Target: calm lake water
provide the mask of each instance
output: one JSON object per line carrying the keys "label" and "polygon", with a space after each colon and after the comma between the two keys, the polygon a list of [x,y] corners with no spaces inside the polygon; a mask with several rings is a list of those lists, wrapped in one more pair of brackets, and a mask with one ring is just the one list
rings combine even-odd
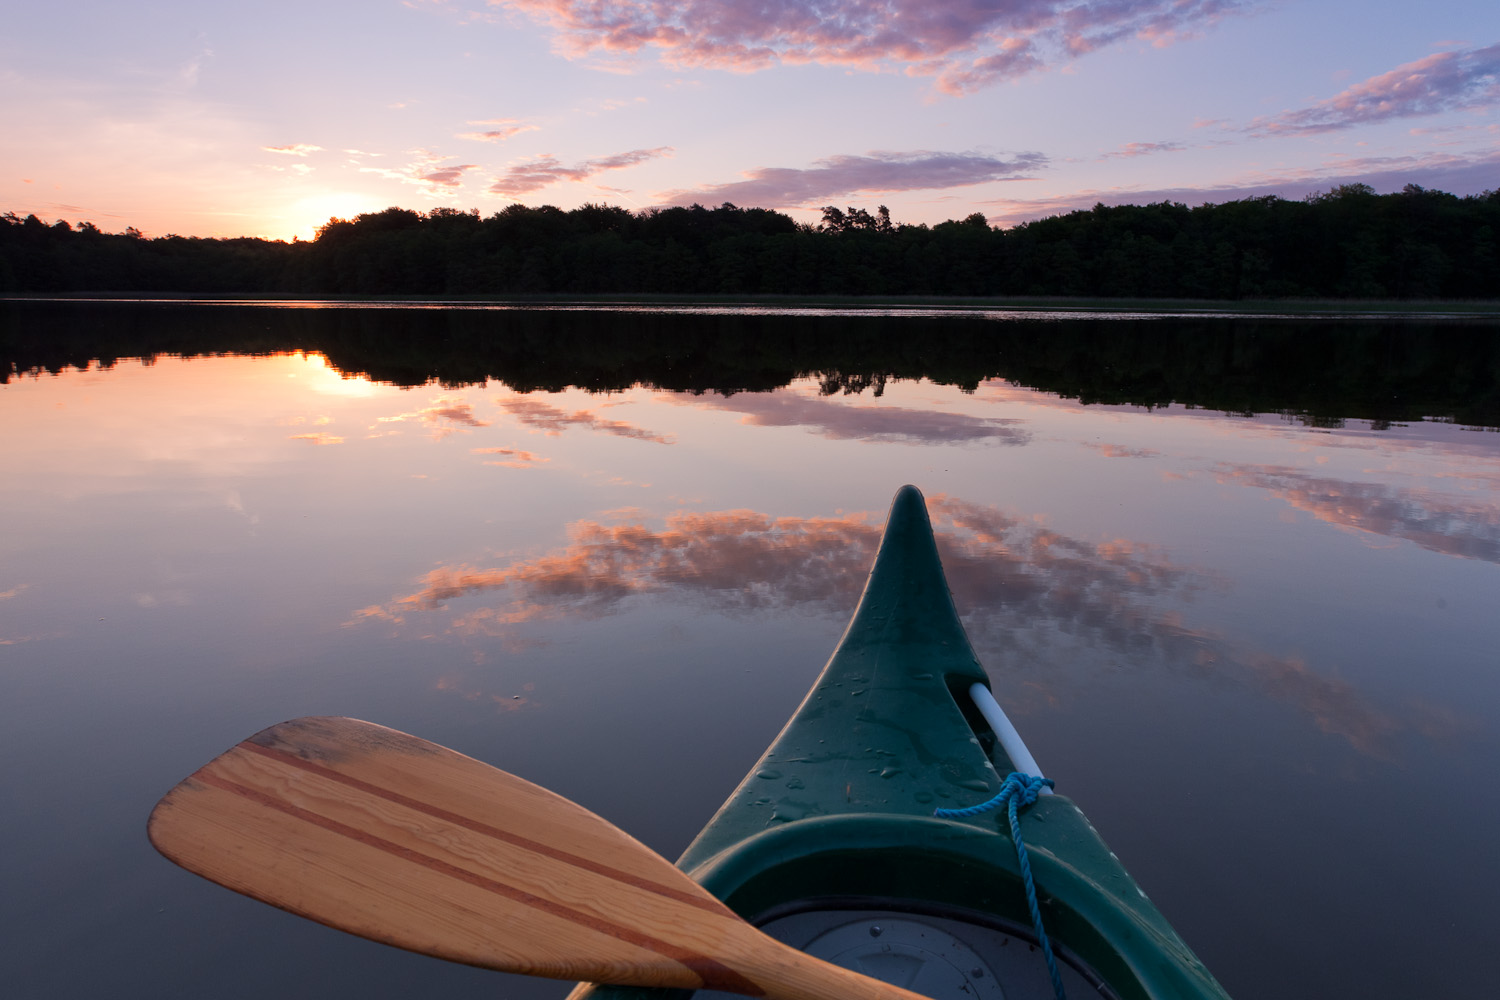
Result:
{"label": "calm lake water", "polygon": [[926,492],[958,606],[997,692],[1059,791],[1075,799],[1181,934],[1236,998],[1492,996],[1500,885],[1500,435],[1492,428],[1500,327],[1181,318],[1067,320],[989,316],[652,312],[560,311],[0,304],[9,377],[0,387],[0,981],[15,998],[563,997],[569,985],[466,969],[354,939],[250,901],[180,871],[151,850],[143,824],[159,795],[216,753],[268,724],[304,714],[354,715],[414,733],[538,781],[599,813],[674,858],[774,737],[831,652],[859,594],[892,493],[906,482]]}

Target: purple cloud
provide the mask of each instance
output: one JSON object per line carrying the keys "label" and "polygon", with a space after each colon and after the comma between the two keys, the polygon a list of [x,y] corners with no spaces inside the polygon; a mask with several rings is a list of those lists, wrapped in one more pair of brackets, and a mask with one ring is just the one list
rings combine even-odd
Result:
{"label": "purple cloud", "polygon": [[1312,476],[1295,469],[1270,466],[1224,466],[1220,471],[1221,480],[1242,483],[1266,490],[1320,520],[1342,528],[1410,541],[1427,550],[1458,557],[1500,564],[1500,505],[1473,498],[1444,497],[1427,492],[1377,484]]}
{"label": "purple cloud", "polygon": [[1074,3],[1063,0],[1013,0],[1004,4],[974,0],[785,0],[772,4],[734,0],[613,0],[488,0],[490,5],[519,11],[554,29],[558,49],[570,58],[657,50],[663,62],[676,66],[755,71],[779,64],[821,63],[875,71],[892,69],[934,78],[938,90],[957,95],[1073,58],[1125,38],[1137,37],[1161,46],[1201,31],[1224,16],[1253,6],[1255,0],[1097,0]]}
{"label": "purple cloud", "polygon": [[561,181],[583,181],[606,171],[625,168],[656,158],[671,155],[674,147],[659,147],[652,149],[642,149],[591,160],[572,166],[566,166],[550,155],[542,155],[509,168],[504,175],[496,179],[487,190],[492,193],[514,197],[535,191]]}
{"label": "purple cloud", "polygon": [[1370,78],[1310,107],[1253,120],[1244,130],[1253,135],[1310,134],[1334,131],[1393,119],[1415,117],[1483,107],[1500,101],[1500,43],[1485,48],[1437,53]]}
{"label": "purple cloud", "polygon": [[728,202],[774,208],[809,205],[843,195],[959,187],[997,180],[1019,179],[1047,165],[1047,157],[1036,152],[1018,153],[1009,159],[975,153],[952,153],[920,151],[902,153],[877,151],[864,155],[839,155],[816,161],[812,168],[759,168],[745,172],[745,180],[687,190],[669,191],[660,196],[667,205]]}
{"label": "purple cloud", "polygon": [[723,398],[693,398],[691,404],[745,414],[743,422],[758,426],[781,427],[805,427],[829,439],[934,445],[992,440],[1005,445],[1025,445],[1032,435],[1019,419],[970,416],[966,414],[892,406],[852,405],[827,398],[794,395],[745,393]]}

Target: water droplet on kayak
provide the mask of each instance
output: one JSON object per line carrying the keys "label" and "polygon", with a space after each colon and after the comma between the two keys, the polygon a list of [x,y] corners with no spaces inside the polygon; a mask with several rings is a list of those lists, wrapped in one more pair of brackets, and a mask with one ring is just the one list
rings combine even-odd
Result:
{"label": "water droplet on kayak", "polygon": [[883,932],[882,928],[878,925],[872,925],[869,929],[869,933],[871,937],[879,937]]}
{"label": "water droplet on kayak", "polygon": [[901,768],[890,768],[888,767],[880,772],[880,777],[883,778],[888,779],[903,772]]}
{"label": "water droplet on kayak", "polygon": [[912,679],[919,680],[928,680],[932,679],[934,675],[929,672],[923,672],[921,673],[915,673],[911,675]]}
{"label": "water droplet on kayak", "polygon": [[772,822],[779,821],[788,822],[803,819],[811,813],[807,805],[795,802],[781,801],[776,807],[771,817]]}
{"label": "water droplet on kayak", "polygon": [[932,802],[934,798],[932,793],[925,791],[918,791],[914,796],[915,800],[920,803],[926,804]]}
{"label": "water droplet on kayak", "polygon": [[764,779],[771,780],[779,779],[782,776],[780,771],[772,769],[763,769],[757,772],[757,777]]}
{"label": "water droplet on kayak", "polygon": [[989,791],[989,784],[985,781],[981,779],[970,779],[956,782],[959,787],[980,791]]}
{"label": "water droplet on kayak", "polygon": [[786,782],[786,788],[793,790],[799,790],[805,788],[805,784],[802,779],[793,777]]}

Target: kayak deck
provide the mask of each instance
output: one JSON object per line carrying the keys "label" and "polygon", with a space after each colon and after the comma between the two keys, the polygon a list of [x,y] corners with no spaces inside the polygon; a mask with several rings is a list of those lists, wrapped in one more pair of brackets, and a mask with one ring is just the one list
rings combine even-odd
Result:
{"label": "kayak deck", "polygon": [[[935,819],[934,807],[966,807],[990,799],[1014,764],[967,692],[973,684],[989,685],[953,606],[922,495],[910,485],[897,492],[868,584],[841,642],[806,698],[765,754],[676,864],[752,924],[805,951],[939,999],[1052,997],[1053,992],[1031,926],[1015,851],[1003,811],[964,819]],[[1130,998],[1228,998],[1142,892],[1075,805],[1063,795],[1044,795],[1021,815],[1047,934],[1052,939],[1070,995]],[[569,1000],[621,1000],[667,996],[664,992],[580,984]]]}

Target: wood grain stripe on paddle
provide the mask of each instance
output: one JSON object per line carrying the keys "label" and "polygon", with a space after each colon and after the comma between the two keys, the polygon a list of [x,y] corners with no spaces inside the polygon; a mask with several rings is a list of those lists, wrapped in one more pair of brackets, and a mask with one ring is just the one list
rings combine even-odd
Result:
{"label": "wood grain stripe on paddle", "polygon": [[276,761],[340,783],[358,790],[477,833],[554,859],[584,870],[712,913],[739,918],[719,901],[710,896],[679,890],[493,826],[354,777],[280,749],[247,740],[241,747]]}
{"label": "wood grain stripe on paddle", "polygon": [[[718,961],[624,926],[539,896],[343,823],[203,769],[191,779],[227,792],[446,876],[669,958],[689,969],[702,980],[705,988],[726,990],[752,996],[761,996],[765,993],[755,983]],[[325,769],[313,764],[309,769],[325,776],[334,776]],[[272,750],[278,760],[285,756],[302,764],[309,763]],[[409,805],[404,797],[397,797],[398,804]],[[424,810],[438,817],[442,810]],[[252,749],[265,750],[252,744],[241,744]],[[347,779],[353,785],[358,779]]]}

